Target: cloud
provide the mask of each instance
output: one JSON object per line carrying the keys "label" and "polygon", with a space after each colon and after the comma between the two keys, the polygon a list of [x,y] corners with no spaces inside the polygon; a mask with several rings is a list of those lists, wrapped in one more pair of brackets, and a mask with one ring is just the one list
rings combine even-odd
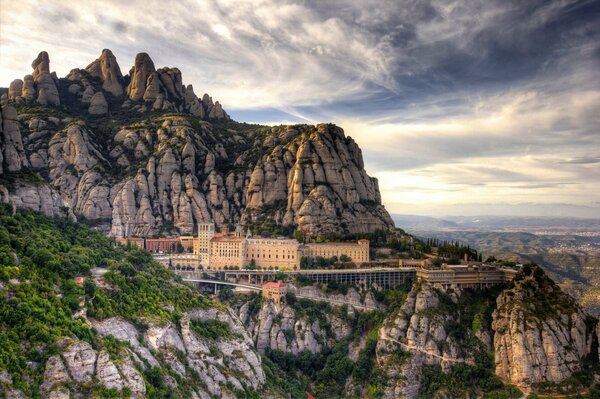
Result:
{"label": "cloud", "polygon": [[448,201],[495,201],[499,198],[535,202],[536,197],[555,202],[590,203],[593,192],[600,190],[597,172],[600,117],[596,109],[600,101],[600,59],[599,2],[531,0],[517,3],[500,0],[439,1],[409,0],[381,0],[374,6],[365,2],[342,1],[206,0],[165,3],[158,0],[116,2],[56,0],[41,7],[35,0],[0,0],[0,86],[31,72],[30,63],[41,49],[50,52],[51,66],[62,77],[75,67],[85,67],[105,48],[112,49],[126,74],[138,52],[148,51],[157,66],[177,66],[182,70],[184,83],[193,85],[197,93],[209,92],[237,119],[249,122],[294,123],[336,122],[355,138],[363,150],[368,171],[380,178],[380,186],[390,207],[408,196],[431,206]]}

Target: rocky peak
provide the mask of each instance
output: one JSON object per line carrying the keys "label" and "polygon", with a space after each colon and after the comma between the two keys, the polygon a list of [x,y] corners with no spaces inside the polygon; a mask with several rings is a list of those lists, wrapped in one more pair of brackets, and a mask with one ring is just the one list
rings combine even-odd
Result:
{"label": "rocky peak", "polygon": [[155,67],[153,61],[147,53],[140,53],[136,55],[134,65],[129,74],[130,74],[131,81],[127,89],[129,98],[135,101],[141,100],[144,96],[147,86],[149,77],[155,73]]}
{"label": "rocky peak", "polygon": [[[32,63],[32,67],[34,71],[32,75],[35,89],[38,93],[37,102],[43,105],[59,105],[60,103],[59,95],[55,80],[49,70],[49,57],[47,52],[42,51]],[[26,90],[30,90],[28,86]]]}
{"label": "rocky peak", "polygon": [[573,298],[564,293],[544,272],[539,266],[525,265],[515,278],[513,287],[502,292],[497,299],[497,308],[493,314],[493,320],[496,372],[499,377],[520,387],[528,388],[547,383],[560,383],[582,368],[582,359],[590,352],[594,332],[592,319],[587,316]]}
{"label": "rocky peak", "polygon": [[49,56],[46,51],[42,51],[32,63],[31,66],[34,70],[33,75],[34,80],[37,81],[41,75],[46,73],[50,74],[49,67]]}
{"label": "rocky peak", "polygon": [[120,68],[114,55],[109,49],[104,49],[100,57],[85,68],[86,70],[91,76],[98,77],[104,82],[102,87],[105,91],[109,92],[115,96],[121,96],[124,92],[122,84],[123,78]]}

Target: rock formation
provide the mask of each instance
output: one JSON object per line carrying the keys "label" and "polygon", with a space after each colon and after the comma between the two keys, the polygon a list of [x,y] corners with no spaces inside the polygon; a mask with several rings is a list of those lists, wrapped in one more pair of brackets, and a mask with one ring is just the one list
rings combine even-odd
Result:
{"label": "rock formation", "polygon": [[[41,386],[41,392],[45,397],[80,396],[91,383],[97,382],[108,388],[113,388],[119,391],[128,388],[132,398],[145,398],[146,384],[142,372],[147,366],[173,370],[182,382],[199,376],[200,380],[181,388],[192,391],[196,397],[207,398],[215,396],[233,398],[232,388],[243,391],[245,386],[260,390],[266,381],[260,357],[253,348],[252,341],[237,318],[228,311],[212,308],[190,311],[182,317],[180,326],[150,324],[144,334],[128,321],[116,317],[100,321],[91,321],[101,338],[109,335],[130,345],[121,349],[116,360],[104,350],[93,349],[90,344],[79,340],[66,338],[59,341],[60,355],[51,356],[46,362],[44,376]],[[199,335],[189,327],[192,320],[219,320],[228,324],[234,335],[230,337],[223,337],[216,340]],[[179,385],[176,379],[169,377],[165,382],[175,388]],[[159,361],[152,353],[159,354]]]}
{"label": "rock formation", "polygon": [[[278,350],[294,354],[306,351],[313,353],[320,353],[325,346],[330,347],[351,333],[351,328],[347,323],[334,314],[323,312],[322,319],[312,319],[306,315],[297,314],[293,306],[288,305],[278,306],[272,301],[264,301],[257,314],[251,314],[252,302],[246,302],[239,309],[239,317],[252,337],[256,348],[263,355],[267,349]],[[321,326],[326,325],[330,327],[325,329]]]}
{"label": "rock formation", "polygon": [[[3,163],[9,172],[13,172],[21,170],[22,167],[29,165],[25,153],[23,145],[17,117],[17,112],[15,108],[11,106],[4,106],[1,111],[0,116],[0,135],[3,139],[0,145],[0,149],[3,155]],[[0,174],[2,171],[2,166],[0,166]]]}
{"label": "rock formation", "polygon": [[566,294],[546,276],[539,266],[525,266],[514,282],[514,288],[504,291],[497,299],[497,309],[493,315],[493,320],[496,372],[499,377],[520,387],[529,388],[545,382],[560,383],[581,368],[582,359],[590,352],[593,332],[585,314],[572,298]]}
{"label": "rock formation", "polygon": [[102,92],[98,92],[92,96],[88,110],[91,115],[105,115],[108,111],[108,104]]}
{"label": "rock formation", "polygon": [[[59,84],[67,112],[78,118],[82,108],[95,117],[90,122],[41,114],[12,115],[4,124],[2,152],[6,169],[11,173],[24,166],[48,184],[43,190],[26,181],[14,186],[33,195],[36,191],[50,194],[37,200],[19,198],[13,190],[2,198],[36,209],[45,209],[52,204],[69,209],[68,213],[100,221],[100,227],[116,236],[157,234],[168,226],[171,233],[191,234],[197,223],[212,220],[219,226],[242,223],[251,226],[269,217],[279,225],[293,226],[310,234],[344,231],[364,232],[388,228],[394,224],[382,205],[376,180],[365,173],[361,152],[356,143],[339,128],[331,125],[248,128],[242,124],[214,125],[230,119],[220,104],[205,93],[200,100],[191,85],[183,86],[180,69],[174,68],[156,68],[147,53],[138,54],[129,76],[122,77],[115,57],[108,49],[85,69],[73,69]],[[58,89],[49,71],[49,55],[43,51],[34,62],[34,75],[13,83],[5,101],[19,102],[36,100],[49,106],[58,103]],[[120,111],[140,113],[139,120],[120,120]],[[159,114],[151,120],[142,115],[151,110]],[[126,96],[119,97],[119,89],[128,83]],[[49,214],[63,214],[63,209],[52,209]],[[101,118],[109,112],[109,101],[112,121]],[[173,111],[184,115],[169,115]]]}
{"label": "rock formation", "polygon": [[98,77],[103,81],[102,89],[110,93],[114,96],[121,96],[124,92],[122,84],[123,80],[122,74],[116,59],[112,52],[105,48],[102,52],[101,57],[96,60],[86,67],[86,70],[91,76]]}
{"label": "rock formation", "polygon": [[129,98],[135,101],[143,99],[147,89],[148,80],[151,75],[155,73],[155,68],[153,62],[147,53],[138,53],[136,56],[134,65],[129,74],[131,78],[131,81],[127,89]]}
{"label": "rock formation", "polygon": [[55,82],[49,70],[49,57],[47,52],[42,51],[32,63],[32,67],[34,71],[32,75],[35,87],[38,93],[38,99],[37,101],[43,105],[59,105],[60,102],[58,90]]}
{"label": "rock formation", "polygon": [[[450,313],[435,311],[440,303],[439,293],[428,285],[418,286],[413,287],[405,302],[396,314],[388,317],[380,331],[377,346],[377,363],[383,365],[387,378],[384,394],[384,398],[413,398],[417,397],[421,381],[421,372],[424,365],[441,365],[443,370],[447,370],[452,365],[470,361],[468,351],[461,350],[461,343],[447,334],[446,325],[453,318]],[[399,352],[402,356],[398,357]]]}

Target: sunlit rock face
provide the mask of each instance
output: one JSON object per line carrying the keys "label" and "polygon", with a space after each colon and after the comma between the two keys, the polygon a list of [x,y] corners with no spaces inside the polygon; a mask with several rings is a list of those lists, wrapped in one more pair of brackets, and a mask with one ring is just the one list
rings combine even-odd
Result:
{"label": "sunlit rock face", "polygon": [[546,382],[559,383],[566,379],[581,368],[583,358],[590,353],[594,326],[591,320],[571,297],[561,291],[544,273],[541,268],[536,266],[525,270],[515,279],[514,288],[505,291],[497,298],[497,309],[493,315],[493,320],[496,375],[520,387],[528,388]]}
{"label": "sunlit rock face", "polygon": [[[266,220],[316,235],[343,232],[360,233],[393,227],[393,222],[382,204],[377,181],[365,173],[361,149],[341,128],[329,124],[268,127],[239,124],[231,121],[219,102],[206,94],[198,99],[191,85],[183,86],[181,72],[176,68],[156,68],[148,53],[138,54],[129,75],[123,76],[112,52],[103,49],[102,55],[84,69],[73,69],[65,79],[56,79],[49,72],[49,55],[43,51],[33,63],[32,87],[28,79],[13,81],[2,114],[2,147],[3,167],[10,173],[26,168],[35,181],[21,178],[18,185],[3,188],[2,199],[51,214],[67,214],[92,220],[101,228],[115,236],[150,235],[162,233],[192,234],[197,223],[211,221],[222,227],[240,223],[250,225]],[[35,113],[24,112],[34,102],[39,105]],[[63,103],[61,110],[52,107]]]}

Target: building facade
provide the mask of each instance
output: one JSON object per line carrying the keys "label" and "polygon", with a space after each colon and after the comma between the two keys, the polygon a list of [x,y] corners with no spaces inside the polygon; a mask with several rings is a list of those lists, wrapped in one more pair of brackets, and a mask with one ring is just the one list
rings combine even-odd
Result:
{"label": "building facade", "polygon": [[302,256],[312,258],[320,257],[329,258],[336,256],[339,260],[344,255],[348,257],[355,263],[370,262],[369,247],[369,240],[358,240],[356,243],[352,242],[341,242],[319,243],[311,243],[305,244],[302,248]]}
{"label": "building facade", "polygon": [[125,246],[130,244],[135,246],[141,249],[145,249],[145,240],[144,238],[136,237],[128,237],[126,238],[116,238],[116,241]]}
{"label": "building facade", "polygon": [[209,263],[208,268],[215,270],[233,266],[242,269],[244,266],[246,243],[246,239],[242,237],[228,236],[221,236],[219,237],[213,237],[210,241]]}
{"label": "building facade", "polygon": [[431,264],[431,260],[428,258],[424,259],[399,259],[399,267],[425,267]]}
{"label": "building facade", "polygon": [[200,223],[198,226],[198,235],[193,244],[193,253],[199,256],[200,262],[204,267],[208,267],[210,263],[210,252],[211,240],[215,235],[215,227],[214,223]]}
{"label": "building facade", "polygon": [[179,245],[181,245],[180,237],[176,237],[172,238],[146,238],[146,250],[153,252],[177,252]]}
{"label": "building facade", "polygon": [[282,304],[285,300],[285,296],[287,292],[287,288],[285,284],[277,282],[268,282],[262,285],[262,297],[268,300],[269,299],[274,300],[276,304]]}
{"label": "building facade", "polygon": [[244,258],[244,266],[247,267],[253,259],[257,267],[262,268],[273,268],[285,270],[293,270],[299,268],[300,262],[300,245],[296,239],[277,238],[248,238]]}
{"label": "building facade", "polygon": [[499,268],[492,266],[470,265],[447,265],[445,264],[438,268],[426,267],[417,269],[416,274],[417,280],[431,284],[438,284],[445,288],[456,286],[460,288],[482,288],[489,287],[511,281],[517,273],[515,269]]}

